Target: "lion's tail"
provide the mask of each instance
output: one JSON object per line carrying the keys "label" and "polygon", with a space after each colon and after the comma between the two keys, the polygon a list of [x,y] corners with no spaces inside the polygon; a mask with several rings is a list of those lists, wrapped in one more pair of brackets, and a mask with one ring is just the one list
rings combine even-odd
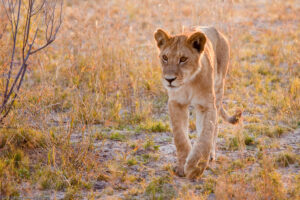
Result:
{"label": "lion's tail", "polygon": [[236,124],[240,121],[242,114],[242,110],[237,110],[235,114],[233,116],[229,116],[226,111],[223,107],[224,106],[221,106],[220,111],[220,113],[223,119],[228,122],[232,124]]}

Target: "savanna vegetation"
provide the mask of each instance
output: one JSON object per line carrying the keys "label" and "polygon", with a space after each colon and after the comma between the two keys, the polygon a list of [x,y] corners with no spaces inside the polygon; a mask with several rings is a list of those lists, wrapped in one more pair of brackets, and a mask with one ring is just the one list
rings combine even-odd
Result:
{"label": "savanna vegetation", "polygon": [[[169,1],[161,0],[110,0],[94,1],[65,0],[63,6],[63,22],[54,42],[28,59],[27,71],[17,97],[10,112],[2,122],[0,129],[0,199],[298,199],[300,195],[300,41],[300,2],[296,0],[279,0],[273,1],[251,0],[220,0],[202,1],[180,0]],[[237,107],[243,109],[243,122],[234,126],[220,122],[220,131],[218,141],[217,159],[205,172],[201,179],[193,181],[177,177],[173,171],[176,158],[167,112],[167,95],[160,81],[161,72],[153,33],[158,28],[164,28],[172,34],[179,33],[186,27],[198,25],[214,25],[228,36],[231,46],[231,57],[229,74],[227,78],[224,104],[229,112],[233,113]],[[0,96],[5,91],[6,75],[11,57],[12,39],[11,28],[2,3],[0,4]],[[192,140],[196,137],[194,113],[190,114],[190,136]],[[29,1],[24,0],[24,10]],[[24,29],[20,24],[20,35]],[[22,43],[18,42],[16,47],[21,47]],[[25,18],[21,18],[21,24],[25,22]]]}

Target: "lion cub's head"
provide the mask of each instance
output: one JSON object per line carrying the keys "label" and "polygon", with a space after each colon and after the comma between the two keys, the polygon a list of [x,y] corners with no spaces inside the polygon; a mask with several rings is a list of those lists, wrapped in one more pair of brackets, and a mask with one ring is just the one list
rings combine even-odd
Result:
{"label": "lion cub's head", "polygon": [[171,36],[167,33],[161,29],[158,29],[154,35],[157,45],[160,50],[160,55],[161,63],[163,71],[163,83],[165,87],[170,89],[180,87],[192,78],[200,69],[199,62],[200,56],[204,49],[206,38],[204,34],[200,32],[194,32],[188,35],[184,34],[181,35]]}

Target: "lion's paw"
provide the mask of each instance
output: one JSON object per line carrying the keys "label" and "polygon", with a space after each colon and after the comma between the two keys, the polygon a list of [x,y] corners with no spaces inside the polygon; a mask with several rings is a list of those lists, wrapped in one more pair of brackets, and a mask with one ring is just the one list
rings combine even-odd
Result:
{"label": "lion's paw", "polygon": [[173,170],[177,176],[182,177],[184,177],[185,176],[184,171],[184,167],[175,166],[173,169]]}
{"label": "lion's paw", "polygon": [[193,180],[200,176],[202,174],[203,170],[202,170],[198,167],[194,167],[196,168],[190,169],[185,171],[186,177],[191,180]]}
{"label": "lion's paw", "polygon": [[185,167],[184,168],[184,172],[187,178],[192,180],[196,179],[202,175],[207,166],[207,162],[203,163],[198,163],[198,165],[197,166],[193,166],[186,163]]}

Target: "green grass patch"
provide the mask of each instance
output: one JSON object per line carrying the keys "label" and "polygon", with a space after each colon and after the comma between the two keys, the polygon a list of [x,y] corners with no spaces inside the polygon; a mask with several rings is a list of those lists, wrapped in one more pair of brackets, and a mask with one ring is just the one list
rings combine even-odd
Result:
{"label": "green grass patch", "polygon": [[140,131],[153,132],[169,132],[170,130],[169,125],[168,123],[164,123],[161,121],[148,121],[144,123],[137,127],[137,131],[140,132]]}
{"label": "green grass patch", "polygon": [[251,145],[255,145],[256,144],[255,139],[254,137],[250,136],[247,134],[245,134],[244,137],[244,141],[245,145],[250,146]]}
{"label": "green grass patch", "polygon": [[132,166],[137,164],[137,160],[135,158],[131,158],[127,160],[127,164],[128,166]]}
{"label": "green grass patch", "polygon": [[177,196],[177,192],[173,185],[172,186],[173,180],[168,176],[162,176],[164,177],[154,178],[147,186],[145,192],[145,196],[150,199],[165,200],[173,199]]}
{"label": "green grass patch", "polygon": [[125,141],[126,140],[126,136],[118,132],[114,132],[109,135],[109,139],[117,141]]}
{"label": "green grass patch", "polygon": [[145,150],[152,150],[157,151],[159,149],[159,145],[155,145],[155,143],[153,139],[154,138],[150,138],[148,137],[143,146]]}

